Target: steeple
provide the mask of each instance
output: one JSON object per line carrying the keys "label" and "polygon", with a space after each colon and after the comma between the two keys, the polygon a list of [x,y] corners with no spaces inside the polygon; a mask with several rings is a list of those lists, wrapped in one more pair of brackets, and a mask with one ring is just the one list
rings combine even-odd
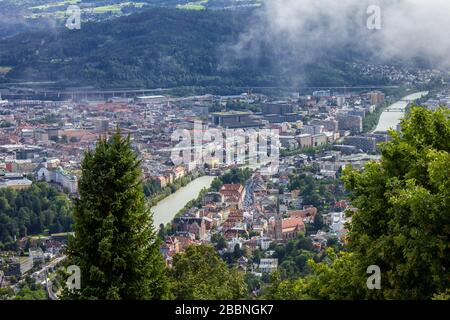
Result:
{"label": "steeple", "polygon": [[281,240],[282,240],[282,216],[280,210],[280,202],[279,195],[277,195],[277,208],[275,222],[275,228],[274,233],[275,239],[276,241]]}

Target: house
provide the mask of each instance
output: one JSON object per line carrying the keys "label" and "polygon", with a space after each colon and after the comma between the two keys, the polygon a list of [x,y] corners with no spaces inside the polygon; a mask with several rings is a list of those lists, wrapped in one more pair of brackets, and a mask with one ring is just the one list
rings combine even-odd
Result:
{"label": "house", "polygon": [[176,237],[172,236],[168,236],[164,239],[164,243],[161,244],[160,248],[160,252],[161,252],[168,267],[171,267],[172,258],[175,254],[180,252],[181,250],[180,242]]}
{"label": "house", "polygon": [[184,177],[185,173],[185,168],[181,166],[178,166],[174,168],[172,172],[173,172],[174,178],[174,180],[177,180],[183,177]]}
{"label": "house", "polygon": [[238,269],[239,268],[243,270],[245,270],[247,266],[248,262],[248,259],[246,257],[242,256],[237,260]]}
{"label": "house", "polygon": [[224,195],[218,192],[207,192],[203,197],[202,201],[203,205],[206,205],[212,203],[223,203],[224,201]]}
{"label": "house", "polygon": [[45,261],[44,253],[43,253],[42,249],[34,249],[36,250],[29,249],[29,255],[30,259],[32,259],[33,264],[38,263],[44,263]]}
{"label": "house", "polygon": [[196,239],[203,239],[206,235],[206,220],[202,217],[180,216],[182,217],[177,217],[173,220],[172,224],[172,228],[174,232],[187,232],[195,235]]}
{"label": "house", "polygon": [[5,271],[5,276],[20,276],[26,273],[33,268],[33,259],[30,257],[11,257],[6,260],[7,267]]}
{"label": "house", "polygon": [[156,181],[159,188],[163,189],[164,188],[167,186],[168,182],[166,178],[166,177],[163,176],[159,176],[155,178]]}
{"label": "house", "polygon": [[241,209],[245,196],[245,189],[243,185],[239,184],[226,184],[225,183],[219,191],[219,192],[223,197],[225,202],[231,206]]}
{"label": "house", "polygon": [[3,188],[11,188],[16,190],[25,189],[29,188],[32,184],[32,181],[26,178],[22,177],[20,178],[16,178],[12,179],[6,178],[0,178],[0,189]]}
{"label": "house", "polygon": [[310,206],[306,207],[306,206],[301,210],[292,210],[288,211],[289,217],[292,218],[299,218],[303,219],[303,222],[307,223],[311,223],[315,220],[314,219],[317,214],[317,208]]}

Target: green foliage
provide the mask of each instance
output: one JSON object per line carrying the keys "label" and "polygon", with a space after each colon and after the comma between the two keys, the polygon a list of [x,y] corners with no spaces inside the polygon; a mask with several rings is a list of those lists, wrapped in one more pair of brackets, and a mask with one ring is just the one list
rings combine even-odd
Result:
{"label": "green foliage", "polygon": [[170,271],[170,275],[172,284],[172,291],[175,299],[180,300],[223,300],[240,299],[245,298],[247,291],[247,286],[241,273],[235,269],[230,269],[224,261],[220,257],[212,246],[203,245],[197,246],[189,246],[184,253],[175,255],[173,261],[173,267]]}
{"label": "green foliage", "polygon": [[285,246],[277,246],[273,249],[275,250],[274,257],[278,259],[279,265],[280,277],[283,279],[294,279],[300,276],[305,275],[309,273],[307,266],[307,261],[315,256],[314,247],[311,239],[302,236],[298,239],[289,241]]}
{"label": "green foliage", "polygon": [[[303,203],[306,205],[312,205],[317,208],[320,212],[327,204],[331,204],[338,200],[343,198],[345,194],[342,184],[337,180],[325,178],[327,179],[316,180],[312,174],[312,173],[302,169],[303,170],[290,176],[289,181],[288,189],[292,191],[296,189],[300,191],[300,195],[303,199]],[[315,227],[319,227],[322,225],[320,221],[315,221]]]}
{"label": "green foliage", "polygon": [[364,289],[366,281],[365,273],[360,271],[358,262],[352,253],[342,252],[338,257],[332,249],[327,249],[328,259],[320,263],[309,260],[308,265],[311,269],[311,274],[306,277],[295,280],[282,280],[281,276],[278,272],[272,275],[271,286],[266,294],[267,299],[298,300],[309,300],[313,299],[334,300],[340,300],[344,299],[348,300],[359,299],[364,296],[370,290]]}
{"label": "green foliage", "polygon": [[28,285],[24,285],[14,297],[13,299],[16,300],[47,300],[47,294],[44,288],[40,285],[32,289]]}
{"label": "green foliage", "polygon": [[150,207],[154,206],[160,201],[170,195],[174,193],[181,188],[185,186],[193,180],[193,174],[189,174],[182,177],[173,182],[174,183],[169,184],[162,189],[156,179],[152,178],[148,179],[144,184],[144,192],[146,197],[151,198],[149,203]]}
{"label": "green foliage", "polygon": [[0,189],[0,247],[8,248],[12,248],[14,241],[14,236],[19,237],[36,234],[40,234],[48,229],[52,233],[66,232],[70,231],[72,222],[72,206],[67,196],[45,182],[35,182],[29,189],[15,190],[8,188]]}
{"label": "green foliage", "polygon": [[226,248],[227,244],[226,240],[222,233],[216,233],[211,236],[211,243],[214,244],[216,249],[219,250]]}
{"label": "green foliage", "polygon": [[[64,86],[129,87],[163,88],[184,87],[209,87],[211,91],[225,92],[232,88],[251,86],[266,86],[292,85],[294,79],[286,75],[285,61],[281,57],[279,48],[270,43],[258,46],[261,54],[244,56],[232,53],[231,46],[238,42],[240,35],[247,29],[250,12],[246,10],[179,10],[163,8],[153,8],[144,12],[101,22],[83,22],[83,27],[75,32],[64,27],[49,30],[38,28],[15,36],[3,38],[0,42],[0,64],[13,67],[7,74],[8,79],[45,80],[55,81]],[[323,86],[358,83],[380,83],[382,79],[369,79],[347,67],[346,59],[329,58],[332,55],[323,55],[308,67],[303,69],[304,62],[291,60],[294,65],[289,66],[293,73],[301,72],[305,84]],[[347,46],[343,54],[348,59],[349,55]],[[180,90],[188,93],[189,88]],[[333,52],[333,56],[338,56],[338,52]]]}
{"label": "green foliage", "polygon": [[350,248],[364,266],[379,265],[382,272],[383,297],[391,299],[430,299],[435,294],[447,290],[450,286],[450,276],[448,272],[450,265],[450,214],[450,153],[450,110],[440,109],[434,112],[418,107],[413,107],[410,114],[401,122],[401,133],[391,132],[392,141],[382,146],[382,158],[380,163],[369,163],[362,173],[348,168],[344,172],[344,180],[347,187],[353,192],[352,201],[359,211],[353,215],[349,240]]}
{"label": "green foliage", "polygon": [[214,179],[211,185],[211,190],[215,191],[219,191],[221,187],[225,184],[245,184],[248,179],[250,179],[250,178],[252,174],[252,170],[248,168],[241,169],[239,168],[233,168],[231,169],[221,176]]}
{"label": "green foliage", "polygon": [[160,299],[166,297],[167,290],[163,259],[159,251],[159,242],[156,232],[152,226],[152,217],[145,200],[141,178],[140,162],[132,150],[129,137],[122,140],[119,130],[108,140],[101,138],[95,149],[87,151],[82,162],[82,176],[79,183],[80,200],[76,201],[74,214],[75,222],[75,237],[69,243],[67,252],[71,263],[80,266],[82,288],[67,297],[86,299]]}
{"label": "green foliage", "polygon": [[[381,162],[369,162],[363,171],[357,171],[350,168],[345,168],[343,178],[347,188],[352,191],[352,202],[359,210],[352,214],[352,221],[349,226],[348,251],[335,254],[333,248],[328,248],[326,257],[319,263],[312,261],[307,262],[312,271],[308,276],[294,280],[283,280],[281,272],[272,275],[272,283],[265,295],[271,299],[433,299],[440,300],[449,298],[450,278],[448,271],[450,267],[450,214],[450,168],[450,110],[442,108],[434,112],[418,107],[413,107],[410,114],[401,122],[401,133],[391,132],[393,140],[383,145]],[[378,265],[381,270],[381,290],[368,290],[366,283],[368,276],[365,271],[372,265]]]}

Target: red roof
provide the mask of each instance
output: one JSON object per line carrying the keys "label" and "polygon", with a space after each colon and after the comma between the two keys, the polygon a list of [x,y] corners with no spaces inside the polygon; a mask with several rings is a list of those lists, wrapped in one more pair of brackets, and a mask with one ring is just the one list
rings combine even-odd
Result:
{"label": "red roof", "polygon": [[299,228],[303,228],[304,226],[303,220],[300,218],[288,218],[282,220],[282,229],[294,228],[299,227]]}

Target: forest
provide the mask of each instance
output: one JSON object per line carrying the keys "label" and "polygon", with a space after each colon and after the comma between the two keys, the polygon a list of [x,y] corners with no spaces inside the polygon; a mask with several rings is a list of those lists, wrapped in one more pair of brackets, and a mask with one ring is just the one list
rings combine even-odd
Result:
{"label": "forest", "polygon": [[0,67],[8,68],[8,72],[0,78],[0,82],[17,81],[56,81],[56,86],[133,87],[162,88],[197,87],[236,88],[252,86],[288,86],[297,85],[300,77],[303,85],[324,85],[385,83],[386,79],[370,79],[353,70],[346,61],[354,61],[359,56],[347,50],[319,57],[313,63],[306,65],[291,65],[292,74],[286,74],[278,56],[280,48],[270,43],[263,43],[258,53],[246,50],[246,54],[242,55],[233,49],[243,33],[247,30],[251,12],[247,10],[181,10],[165,8],[152,8],[143,12],[104,21],[83,23],[80,30],[72,30],[62,27],[47,28],[43,27],[0,40]]}
{"label": "forest", "polygon": [[5,249],[14,249],[15,244],[14,237],[18,238],[26,236],[40,234],[45,232],[56,233],[70,231],[73,222],[71,214],[72,210],[72,204],[66,195],[44,182],[36,182],[29,189],[15,190],[8,188],[0,189],[0,250]]}

